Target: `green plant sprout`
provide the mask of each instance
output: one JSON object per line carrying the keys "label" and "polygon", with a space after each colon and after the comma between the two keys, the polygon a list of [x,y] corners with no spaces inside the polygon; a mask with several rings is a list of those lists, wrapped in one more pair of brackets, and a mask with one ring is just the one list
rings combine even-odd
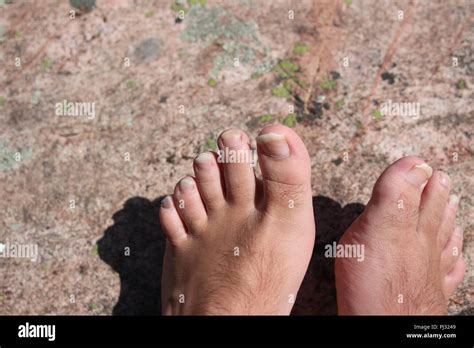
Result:
{"label": "green plant sprout", "polygon": [[135,80],[131,79],[130,79],[126,81],[126,87],[130,89],[133,89],[137,87],[137,84]]}
{"label": "green plant sprout", "polygon": [[206,6],[207,0],[187,0],[187,2],[189,6],[193,6],[200,5],[202,7]]}
{"label": "green plant sprout", "polygon": [[44,57],[41,63],[43,70],[47,71],[52,67],[53,63],[53,61],[48,57]]}
{"label": "green plant sprout", "polygon": [[375,109],[373,112],[373,116],[376,121],[378,121],[382,120],[383,116],[383,114],[380,109]]}
{"label": "green plant sprout", "polygon": [[207,80],[209,81],[207,82],[209,86],[213,88],[217,86],[217,82],[216,80],[211,78],[212,79]]}
{"label": "green plant sprout", "polygon": [[345,106],[345,102],[344,99],[341,99],[337,101],[335,105],[336,107],[336,109],[340,110]]}
{"label": "green plant sprout", "polygon": [[464,81],[464,79],[460,79],[456,84],[456,88],[460,90],[462,90],[468,87],[467,86],[465,79]]}
{"label": "green plant sprout", "polygon": [[215,139],[211,137],[207,139],[204,145],[204,150],[209,151],[211,151],[217,149],[217,143]]}
{"label": "green plant sprout", "polygon": [[283,86],[279,86],[272,88],[272,90],[271,91],[274,96],[283,98],[287,99],[291,98],[291,95],[289,91]]}
{"label": "green plant sprout", "polygon": [[267,123],[273,120],[273,116],[269,114],[264,114],[259,117],[259,121],[262,125],[263,124]]}
{"label": "green plant sprout", "polygon": [[308,45],[304,43],[299,42],[294,46],[293,51],[293,53],[298,55],[302,55],[308,52],[309,52],[310,48],[309,45]]}
{"label": "green plant sprout", "polygon": [[294,114],[290,114],[282,120],[282,124],[288,127],[293,128],[296,126],[297,122],[296,115]]}
{"label": "green plant sprout", "polygon": [[92,247],[91,251],[91,255],[94,256],[98,256],[99,252],[99,249],[98,244],[96,244]]}
{"label": "green plant sprout", "polygon": [[328,91],[336,89],[337,85],[336,81],[330,79],[326,79],[325,81],[321,83],[321,87],[323,90]]}
{"label": "green plant sprout", "polygon": [[299,71],[299,66],[294,63],[290,60],[286,59],[281,61],[275,66],[274,71],[282,78],[287,78],[291,77],[295,75],[295,73]]}

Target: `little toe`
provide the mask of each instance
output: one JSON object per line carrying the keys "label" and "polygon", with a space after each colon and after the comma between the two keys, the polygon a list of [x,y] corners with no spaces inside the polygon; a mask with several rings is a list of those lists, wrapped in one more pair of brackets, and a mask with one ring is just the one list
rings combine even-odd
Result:
{"label": "little toe", "polygon": [[169,195],[161,201],[161,205],[159,213],[161,226],[166,237],[174,247],[182,243],[181,242],[187,239],[187,235],[186,230],[180,217],[175,207],[173,199]]}
{"label": "little toe", "polygon": [[461,283],[463,281],[466,270],[466,263],[464,259],[460,257],[454,266],[454,267],[444,278],[443,287],[443,291],[446,298],[451,297],[455,290]]}
{"label": "little toe", "polygon": [[457,226],[452,230],[454,231],[448,241],[442,252],[441,257],[441,263],[442,271],[446,274],[452,271],[462,252],[463,240],[463,231],[461,227]]}
{"label": "little toe", "polygon": [[190,177],[185,177],[176,185],[174,193],[175,206],[187,229],[188,233],[197,233],[201,231],[207,220],[207,214],[194,178]]}

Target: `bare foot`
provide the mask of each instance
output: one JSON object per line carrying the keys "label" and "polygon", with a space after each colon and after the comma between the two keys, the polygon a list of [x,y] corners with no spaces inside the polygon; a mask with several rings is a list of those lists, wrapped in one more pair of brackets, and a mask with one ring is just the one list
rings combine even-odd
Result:
{"label": "bare foot", "polygon": [[335,259],[338,308],[340,314],[445,314],[448,299],[463,279],[466,266],[461,254],[463,237],[461,228],[455,226],[455,217],[459,200],[456,196],[450,194],[451,182],[447,174],[433,170],[420,159],[415,157],[404,157],[388,167],[375,184],[371,198],[363,213],[351,226],[341,239],[341,245],[364,245],[365,256],[363,261],[347,257]]}
{"label": "bare foot", "polygon": [[[308,153],[301,139],[290,129],[280,125],[274,125],[263,129],[257,139],[257,149],[263,180],[256,180],[252,166],[248,163],[218,163],[216,154],[209,152],[201,154],[194,161],[195,178],[186,177],[177,184],[173,197],[168,197],[161,203],[160,218],[167,240],[162,281],[162,306],[164,314],[289,314],[306,271],[313,250],[315,230],[310,182],[310,162]],[[249,140],[244,132],[235,129],[226,131],[218,138],[218,146],[229,154],[228,162],[232,161],[232,150],[241,159],[249,156],[240,156],[250,151]]]}

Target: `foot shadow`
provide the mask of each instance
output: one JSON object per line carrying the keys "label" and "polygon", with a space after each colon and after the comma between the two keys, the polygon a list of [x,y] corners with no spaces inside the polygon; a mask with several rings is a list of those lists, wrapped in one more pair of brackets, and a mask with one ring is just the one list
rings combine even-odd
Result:
{"label": "foot shadow", "polygon": [[[118,301],[113,310],[112,315],[161,315],[161,277],[165,244],[165,239],[160,225],[158,212],[161,201],[164,197],[160,197],[153,201],[140,197],[134,197],[127,200],[122,208],[113,215],[114,224],[106,229],[103,236],[98,242],[99,257],[120,275],[120,293]],[[292,313],[297,315],[308,314],[320,315],[337,314],[337,309],[334,279],[334,259],[324,258],[324,245],[337,241],[352,222],[362,211],[364,206],[360,204],[350,204],[342,208],[338,202],[326,197],[318,196],[313,198],[314,211],[317,217],[318,235],[317,242],[309,268],[304,280]]]}
{"label": "foot shadow", "polygon": [[324,252],[325,245],[337,242],[352,223],[362,212],[365,206],[359,203],[352,203],[343,207],[337,202],[327,197],[321,196],[313,197],[313,209],[316,217],[317,231],[316,243],[311,260],[296,301],[292,311],[292,315],[337,315],[337,307],[334,268],[334,259],[325,257]]}
{"label": "foot shadow", "polygon": [[[165,244],[165,239],[161,229],[158,213],[161,201],[164,197],[160,197],[153,201],[140,197],[134,197],[127,200],[122,208],[113,215],[114,224],[106,229],[103,236],[98,242],[99,257],[120,275],[120,293],[118,301],[113,310],[112,315],[161,315],[161,277]],[[129,257],[125,254],[129,250]]]}

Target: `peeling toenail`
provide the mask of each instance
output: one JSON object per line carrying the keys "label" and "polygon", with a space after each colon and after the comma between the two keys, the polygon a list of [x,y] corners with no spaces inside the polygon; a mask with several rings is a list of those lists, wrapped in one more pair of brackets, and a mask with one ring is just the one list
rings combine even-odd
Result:
{"label": "peeling toenail", "polygon": [[211,164],[213,159],[213,155],[210,153],[208,152],[204,152],[206,153],[202,153],[196,157],[195,162],[199,167],[203,167],[203,168],[207,167]]}
{"label": "peeling toenail", "polygon": [[454,232],[454,233],[462,238],[463,236],[463,230],[460,226],[456,226]]}
{"label": "peeling toenail", "polygon": [[458,196],[454,194],[453,194],[449,196],[449,201],[448,201],[450,205],[454,206],[458,205],[458,204],[460,200]]}
{"label": "peeling toenail", "polygon": [[242,132],[238,130],[229,130],[225,132],[221,135],[221,139],[224,146],[232,148],[238,148],[242,143]]}
{"label": "peeling toenail", "polygon": [[440,173],[440,182],[444,187],[449,188],[450,184],[450,179],[448,175],[444,173]]}
{"label": "peeling toenail", "polygon": [[166,196],[161,202],[161,205],[163,208],[170,209],[173,207],[173,203],[171,198],[170,196]]}
{"label": "peeling toenail", "polygon": [[267,155],[271,157],[280,158],[288,157],[290,153],[289,147],[285,137],[283,134],[273,133],[268,133],[259,136],[256,138],[257,142],[261,147],[262,152]]}
{"label": "peeling toenail", "polygon": [[432,175],[433,171],[431,167],[425,163],[424,163],[413,166],[412,168],[407,174],[407,180],[417,186],[422,187],[428,180]]}
{"label": "peeling toenail", "polygon": [[193,190],[194,188],[194,180],[188,177],[182,179],[179,184],[179,187],[182,192],[189,192]]}

